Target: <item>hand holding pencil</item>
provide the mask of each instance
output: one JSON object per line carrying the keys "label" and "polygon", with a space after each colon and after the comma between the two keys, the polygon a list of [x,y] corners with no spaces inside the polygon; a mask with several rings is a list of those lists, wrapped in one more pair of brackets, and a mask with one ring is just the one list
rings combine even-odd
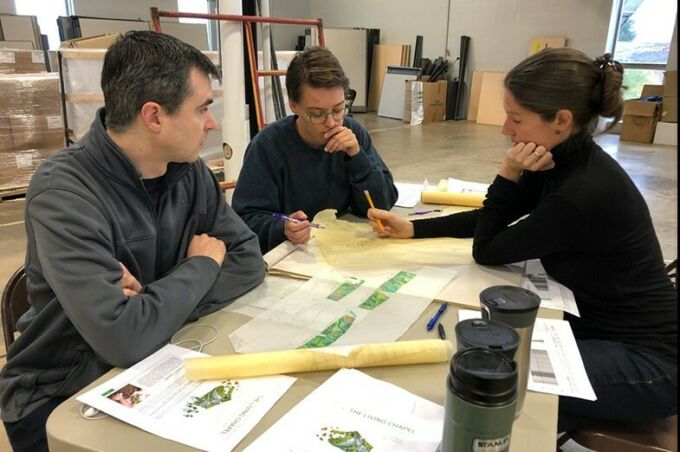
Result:
{"label": "hand holding pencil", "polygon": [[[368,190],[364,190],[364,194],[371,209],[375,209],[375,206]],[[375,222],[377,226],[379,232],[384,232],[384,228],[379,218]]]}
{"label": "hand holding pencil", "polygon": [[379,237],[384,238],[388,237],[405,239],[413,237],[414,233],[413,224],[408,220],[390,212],[380,209],[372,208],[368,210],[367,215],[373,224],[373,230],[378,233]]}
{"label": "hand holding pencil", "polygon": [[299,210],[287,216],[280,213],[273,213],[273,217],[284,222],[284,233],[287,239],[296,245],[306,244],[311,239],[311,231],[310,224],[307,220],[307,216],[303,211]]}

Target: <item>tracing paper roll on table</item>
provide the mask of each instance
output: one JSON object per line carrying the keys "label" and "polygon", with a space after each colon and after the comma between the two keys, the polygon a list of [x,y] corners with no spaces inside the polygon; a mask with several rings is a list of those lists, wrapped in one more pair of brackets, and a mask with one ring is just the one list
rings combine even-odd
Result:
{"label": "tracing paper roll on table", "polygon": [[474,207],[481,207],[485,198],[485,194],[477,193],[462,193],[438,191],[423,191],[421,197],[421,202],[428,204],[435,204],[456,205]]}
{"label": "tracing paper roll on table", "polygon": [[186,377],[191,380],[231,378],[240,378],[279,374],[331,370],[343,368],[357,368],[444,362],[449,360],[453,352],[453,346],[449,341],[436,339],[417,340],[358,345],[348,354],[333,353],[335,346],[322,349],[300,349],[270,352],[228,355],[185,359],[185,369]]}

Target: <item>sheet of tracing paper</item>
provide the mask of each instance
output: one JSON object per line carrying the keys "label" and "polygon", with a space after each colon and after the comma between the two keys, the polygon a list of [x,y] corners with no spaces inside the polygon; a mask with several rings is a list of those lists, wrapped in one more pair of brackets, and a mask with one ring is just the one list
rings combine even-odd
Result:
{"label": "sheet of tracing paper", "polygon": [[405,266],[391,269],[345,271],[329,268],[319,273],[288,295],[229,335],[234,350],[239,353],[249,353],[276,350],[309,348],[395,341],[402,336],[433,300],[455,275],[455,269],[424,266]]}
{"label": "sheet of tracing paper", "polygon": [[440,238],[411,240],[378,238],[369,222],[352,222],[336,218],[334,210],[329,209],[319,212],[313,222],[322,224],[325,228],[314,231],[316,243],[325,261],[331,266],[344,269],[381,268],[386,267],[395,268],[406,265],[452,266],[469,264],[472,260],[471,253],[471,239]]}
{"label": "sheet of tracing paper", "polygon": [[[482,266],[475,263],[472,257],[472,239],[443,238],[408,240],[378,238],[369,223],[336,219],[334,210],[324,210],[315,217],[314,221],[324,225],[324,229],[312,231],[314,236],[307,245],[295,246],[288,242],[283,243],[265,255],[270,275],[283,275],[296,278],[307,279],[328,268],[352,271],[416,265],[424,265],[452,269],[457,272],[452,281],[440,291],[435,300],[475,308],[479,307],[479,292],[492,285],[520,285],[523,267],[515,265],[493,266]],[[470,209],[456,206],[444,209],[442,216]]]}

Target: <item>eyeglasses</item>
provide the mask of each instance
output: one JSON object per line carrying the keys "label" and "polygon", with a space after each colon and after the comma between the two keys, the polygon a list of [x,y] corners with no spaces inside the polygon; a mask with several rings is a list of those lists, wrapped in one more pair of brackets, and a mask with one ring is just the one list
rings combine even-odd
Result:
{"label": "eyeglasses", "polygon": [[331,112],[311,112],[307,111],[306,114],[312,124],[317,125],[324,124],[327,120],[328,116],[332,116],[335,121],[341,121],[348,112],[348,108],[344,106],[344,108],[336,110],[332,110]]}

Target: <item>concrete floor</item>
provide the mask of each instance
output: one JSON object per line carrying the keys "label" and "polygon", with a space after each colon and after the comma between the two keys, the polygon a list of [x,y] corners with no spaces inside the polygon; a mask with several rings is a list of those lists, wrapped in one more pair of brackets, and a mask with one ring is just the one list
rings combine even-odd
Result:
{"label": "concrete floor", "polygon": [[[482,125],[465,121],[451,121],[412,126],[396,120],[379,117],[370,114],[354,114],[369,129],[374,144],[393,174],[396,181],[405,182],[421,182],[426,179],[433,184],[446,177],[490,183],[495,176],[505,150],[511,142],[499,132],[501,127]],[[677,147],[619,142],[618,135],[605,134],[596,138],[597,142],[620,163],[631,176],[647,201],[665,259],[677,258]],[[23,263],[26,244],[23,216],[24,202],[20,200],[0,202],[0,288],[4,286],[10,275]],[[10,450],[2,442],[7,440],[0,437],[0,450]],[[576,451],[584,449],[569,445],[564,450]],[[4,343],[2,345],[0,355],[4,355]]]}

